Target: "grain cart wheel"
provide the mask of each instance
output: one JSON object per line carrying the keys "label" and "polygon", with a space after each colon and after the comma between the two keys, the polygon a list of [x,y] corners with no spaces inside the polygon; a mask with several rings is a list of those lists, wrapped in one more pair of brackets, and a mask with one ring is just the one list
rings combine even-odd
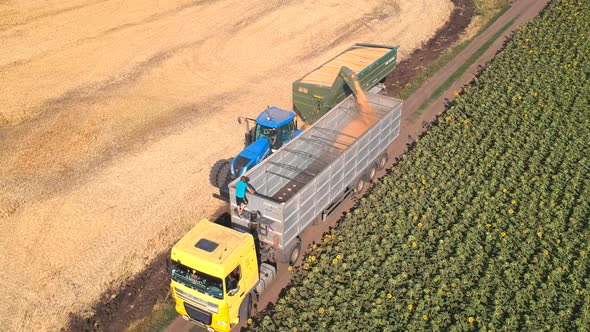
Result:
{"label": "grain cart wheel", "polygon": [[225,184],[229,180],[230,176],[231,160],[223,159],[216,162],[213,166],[211,170],[209,178],[212,185],[219,188]]}
{"label": "grain cart wheel", "polygon": [[385,168],[386,164],[388,160],[388,156],[387,153],[385,153],[379,157],[377,165],[378,170],[383,170],[381,169]]}
{"label": "grain cart wheel", "polygon": [[295,245],[291,250],[289,254],[289,258],[288,261],[289,265],[294,265],[297,261],[300,255],[301,251],[301,240],[298,239],[298,241]]}

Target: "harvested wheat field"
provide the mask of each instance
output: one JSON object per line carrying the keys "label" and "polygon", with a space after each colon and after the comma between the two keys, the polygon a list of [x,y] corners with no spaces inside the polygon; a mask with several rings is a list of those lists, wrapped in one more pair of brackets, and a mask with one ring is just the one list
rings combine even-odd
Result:
{"label": "harvested wheat field", "polygon": [[0,0],[0,252],[0,331],[58,330],[66,323],[69,312],[85,312],[104,290],[122,283],[183,234],[195,220],[210,215],[223,204],[212,197],[214,190],[208,183],[208,172],[216,160],[236,154],[242,147],[243,129],[235,122],[237,115],[254,116],[268,104],[290,109],[291,82],[356,42],[364,42],[400,45],[401,59],[426,40],[446,21],[453,7],[449,0],[365,0],[346,3],[334,0],[310,1],[244,1],[46,0]]}

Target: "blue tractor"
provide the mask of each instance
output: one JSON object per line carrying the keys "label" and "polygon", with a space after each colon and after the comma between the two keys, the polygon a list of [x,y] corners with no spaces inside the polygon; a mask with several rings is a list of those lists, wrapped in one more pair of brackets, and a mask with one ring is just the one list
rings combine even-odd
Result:
{"label": "blue tractor", "polygon": [[229,183],[234,179],[239,177],[300,133],[302,131],[297,129],[296,114],[276,107],[270,107],[261,112],[256,119],[241,117],[237,118],[239,123],[245,122],[246,127],[245,140],[244,138],[245,147],[237,156],[230,160],[224,159],[217,162],[212,169],[210,175],[210,180],[213,185],[221,189],[222,194]]}

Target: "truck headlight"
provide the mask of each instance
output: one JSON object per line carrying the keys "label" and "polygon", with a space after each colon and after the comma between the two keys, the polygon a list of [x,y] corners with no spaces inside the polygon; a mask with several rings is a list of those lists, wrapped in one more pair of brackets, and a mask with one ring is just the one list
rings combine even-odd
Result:
{"label": "truck headlight", "polygon": [[207,309],[214,313],[219,314],[219,306],[217,304],[209,302],[207,302]]}
{"label": "truck headlight", "polygon": [[216,321],[216,324],[220,326],[226,326],[227,324],[227,322],[220,321]]}

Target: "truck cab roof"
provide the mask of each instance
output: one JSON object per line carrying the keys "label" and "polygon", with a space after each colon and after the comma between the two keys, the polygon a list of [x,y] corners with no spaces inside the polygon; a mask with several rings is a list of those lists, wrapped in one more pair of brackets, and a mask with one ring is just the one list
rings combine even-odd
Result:
{"label": "truck cab roof", "polygon": [[172,249],[171,254],[171,259],[191,268],[203,267],[211,274],[218,277],[223,278],[235,267],[231,257],[236,256],[231,254],[237,252],[250,242],[254,243],[250,234],[241,232],[209,221],[205,219],[196,224]]}
{"label": "truck cab roof", "polygon": [[268,108],[260,113],[256,120],[256,123],[267,127],[274,128],[278,128],[290,122],[294,119],[295,115],[293,112],[287,111],[274,106]]}

